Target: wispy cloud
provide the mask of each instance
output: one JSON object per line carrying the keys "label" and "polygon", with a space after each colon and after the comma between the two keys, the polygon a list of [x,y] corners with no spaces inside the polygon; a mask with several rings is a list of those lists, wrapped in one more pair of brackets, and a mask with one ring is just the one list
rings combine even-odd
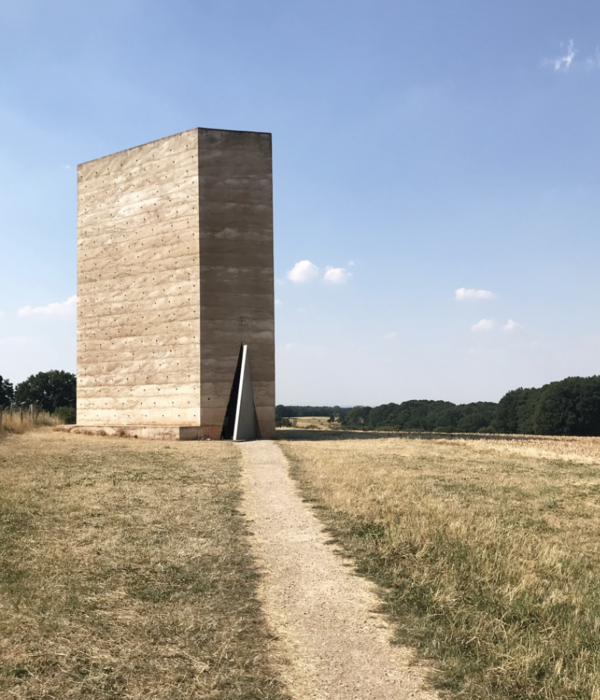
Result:
{"label": "wispy cloud", "polygon": [[77,304],[77,296],[75,295],[62,302],[54,302],[47,305],[38,307],[26,306],[18,310],[19,317],[34,316],[70,317],[75,316]]}
{"label": "wispy cloud", "polygon": [[493,330],[496,326],[495,320],[487,319],[482,319],[477,323],[472,326],[472,331],[478,332],[487,331]]}
{"label": "wispy cloud", "polygon": [[564,43],[560,45],[565,48],[564,54],[550,61],[553,66],[555,71],[561,71],[565,72],[569,70],[574,60],[576,52],[572,38],[565,47]]}
{"label": "wispy cloud", "polygon": [[455,291],[455,299],[460,301],[469,300],[487,300],[495,298],[496,295],[490,291],[486,290],[470,289],[464,288],[460,288]]}
{"label": "wispy cloud", "polygon": [[345,268],[335,268],[331,266],[327,266],[323,279],[328,282],[335,284],[342,284],[347,282],[352,277],[352,273],[348,272]]}
{"label": "wispy cloud", "polygon": [[396,338],[397,337],[397,333],[395,332],[391,332],[386,334],[382,337],[386,340],[392,340]]}
{"label": "wispy cloud", "polygon": [[308,260],[304,260],[295,264],[294,266],[287,274],[288,279],[296,283],[306,283],[316,278],[319,273],[319,268]]}
{"label": "wispy cloud", "polygon": [[597,48],[594,54],[583,58],[577,56],[579,52],[574,45],[574,41],[571,40],[565,44],[561,42],[562,52],[557,58],[545,59],[541,65],[550,67],[556,72],[566,73],[571,69],[577,67],[583,67],[588,70],[600,68],[600,52]]}
{"label": "wispy cloud", "polygon": [[281,300],[277,299],[275,299],[275,306],[280,306],[284,303]]}

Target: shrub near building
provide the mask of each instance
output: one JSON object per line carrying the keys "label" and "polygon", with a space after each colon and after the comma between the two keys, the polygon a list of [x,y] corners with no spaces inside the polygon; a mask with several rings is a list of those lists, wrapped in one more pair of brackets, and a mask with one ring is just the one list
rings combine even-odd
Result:
{"label": "shrub near building", "polygon": [[53,370],[46,372],[40,372],[27,378],[16,386],[14,394],[14,402],[16,406],[26,407],[30,405],[36,406],[39,410],[54,414],[66,423],[75,423],[76,399],[76,378],[75,374],[59,370]]}

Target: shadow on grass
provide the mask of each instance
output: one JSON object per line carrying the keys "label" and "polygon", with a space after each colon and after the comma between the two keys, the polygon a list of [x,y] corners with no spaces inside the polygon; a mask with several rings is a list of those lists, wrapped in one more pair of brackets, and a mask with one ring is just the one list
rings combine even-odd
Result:
{"label": "shadow on grass", "polygon": [[417,432],[403,431],[399,432],[391,431],[359,431],[349,430],[345,431],[337,430],[294,429],[278,428],[276,432],[276,439],[280,440],[301,441],[361,440],[386,439],[459,440],[494,440],[523,441],[544,439],[548,436],[534,435],[515,435],[480,433],[449,433]]}

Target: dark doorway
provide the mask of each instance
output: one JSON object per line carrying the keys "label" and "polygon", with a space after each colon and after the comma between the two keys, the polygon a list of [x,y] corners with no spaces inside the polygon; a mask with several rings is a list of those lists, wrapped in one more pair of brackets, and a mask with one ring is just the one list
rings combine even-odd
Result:
{"label": "dark doorway", "polygon": [[233,382],[229,400],[227,407],[222,429],[221,438],[223,440],[229,440],[233,439],[233,435],[235,423],[235,418],[239,391],[243,346],[241,345],[236,369]]}

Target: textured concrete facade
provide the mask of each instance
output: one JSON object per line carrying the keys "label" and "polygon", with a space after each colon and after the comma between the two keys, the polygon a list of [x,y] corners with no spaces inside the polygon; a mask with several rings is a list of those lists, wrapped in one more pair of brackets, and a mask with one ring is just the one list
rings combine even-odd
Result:
{"label": "textured concrete facade", "polygon": [[199,436],[219,438],[242,343],[249,346],[256,411],[262,438],[275,435],[272,167],[270,134],[196,129],[80,165],[78,171],[78,426],[200,426]]}

